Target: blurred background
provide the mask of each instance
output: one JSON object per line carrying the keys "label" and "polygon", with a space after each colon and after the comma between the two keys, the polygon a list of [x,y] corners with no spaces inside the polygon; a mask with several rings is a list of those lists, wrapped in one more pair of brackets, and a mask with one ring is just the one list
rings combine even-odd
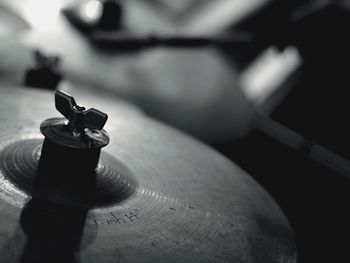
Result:
{"label": "blurred background", "polygon": [[350,260],[348,249],[350,230],[349,202],[350,198],[350,127],[347,122],[350,104],[348,102],[350,45],[348,35],[350,23],[350,5],[349,1],[303,0],[128,0],[1,0],[0,8],[0,88],[7,86],[53,90],[59,88],[74,94],[85,92],[103,98],[122,98],[147,115],[166,123],[210,145],[242,167],[270,192],[288,217],[295,234],[300,262],[346,262]]}

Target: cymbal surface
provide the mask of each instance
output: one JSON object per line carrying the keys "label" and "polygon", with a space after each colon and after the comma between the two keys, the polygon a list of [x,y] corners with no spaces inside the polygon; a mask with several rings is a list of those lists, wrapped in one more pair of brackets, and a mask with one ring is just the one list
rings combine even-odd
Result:
{"label": "cymbal surface", "polygon": [[[35,171],[42,137],[38,127],[43,120],[57,116],[53,103],[53,93],[12,87],[0,87],[0,256],[0,262],[33,262],[54,262],[62,258],[71,260],[65,262],[296,262],[296,252],[292,231],[286,218],[273,200],[259,185],[237,166],[205,145],[184,134],[146,117],[138,111],[124,102],[79,95],[79,100],[88,106],[94,106],[108,113],[109,119],[105,127],[111,138],[110,144],[104,149],[96,172],[98,188],[95,205],[86,212],[63,207],[59,204],[48,205],[44,202],[31,199],[31,180],[35,180]],[[129,191],[125,198],[121,198],[123,190]],[[19,177],[19,170],[25,172]]]}

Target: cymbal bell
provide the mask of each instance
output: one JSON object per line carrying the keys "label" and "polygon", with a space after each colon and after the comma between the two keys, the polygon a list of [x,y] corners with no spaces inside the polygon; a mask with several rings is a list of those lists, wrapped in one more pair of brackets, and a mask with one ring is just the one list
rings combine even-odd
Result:
{"label": "cymbal bell", "polygon": [[[96,187],[93,197],[96,202],[89,208],[76,206],[78,199],[70,195],[57,199],[59,192],[46,193],[51,198],[43,199],[32,196],[43,137],[39,131],[39,124],[47,118],[57,116],[53,104],[53,93],[14,87],[0,87],[0,205],[0,253],[2,262],[97,262],[296,262],[296,252],[293,235],[287,219],[272,198],[248,175],[233,163],[205,145],[189,136],[147,117],[125,102],[100,98],[82,94],[78,98],[86,105],[96,107],[108,113],[109,119],[105,127],[111,138],[110,144],[103,149],[96,172]],[[88,183],[81,180],[82,185]]]}

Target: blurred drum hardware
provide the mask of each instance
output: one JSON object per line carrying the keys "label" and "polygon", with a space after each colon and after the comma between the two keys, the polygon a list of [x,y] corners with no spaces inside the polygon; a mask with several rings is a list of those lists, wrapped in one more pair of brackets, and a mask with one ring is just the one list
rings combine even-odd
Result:
{"label": "blurred drum hardware", "polygon": [[36,65],[32,68],[28,69],[25,75],[25,80],[24,84],[27,86],[42,88],[46,89],[55,90],[62,79],[59,69],[60,58],[56,56],[48,56],[44,54],[38,50],[34,50],[34,54]]}
{"label": "blurred drum hardware", "polygon": [[[201,139],[209,142],[234,140],[246,135],[252,129],[253,109],[249,96],[252,92],[245,93],[245,87],[241,87],[241,74],[237,69],[236,63],[231,63],[215,46],[228,46],[234,43],[241,48],[251,39],[249,34],[236,33],[221,36],[214,32],[224,30],[231,24],[244,19],[244,15],[249,16],[266,6],[270,1],[226,1],[221,1],[221,9],[217,10],[211,1],[202,2],[203,6],[197,9],[202,11],[198,12],[191,8],[193,15],[188,14],[186,19],[179,24],[152,13],[152,8],[144,6],[143,1],[126,1],[122,2],[125,13],[124,17],[125,29],[130,34],[113,37],[111,42],[104,34],[101,42],[110,42],[118,47],[121,42],[123,46],[139,45],[164,46],[156,49],[147,50],[134,54],[107,53],[93,48],[88,41],[74,30],[61,14],[55,14],[47,24],[52,26],[52,32],[37,22],[34,11],[21,10],[33,26],[33,30],[24,36],[24,42],[28,45],[58,55],[62,58],[61,68],[64,79],[71,83],[70,87],[86,89],[90,86],[92,91],[100,94],[102,90],[122,97],[138,105],[148,114],[183,130]],[[275,69],[269,72],[271,81],[275,75],[283,82],[288,75],[295,70],[299,63],[295,52],[289,50],[287,55],[271,51],[268,56],[271,61],[280,60],[281,71]],[[268,97],[279,84],[274,82],[273,89],[255,89],[253,98]],[[223,6],[227,7],[226,15],[219,16]],[[203,23],[195,23],[194,17],[198,17]],[[235,53],[248,53],[249,47],[244,47],[244,51]],[[151,38],[145,37],[148,33],[156,36]],[[254,80],[251,73],[246,79]],[[205,19],[214,15],[218,19]],[[100,38],[99,33],[94,31],[95,37]],[[153,32],[147,25],[155,26]],[[270,105],[278,104],[279,98]],[[25,61],[19,64],[28,64],[31,62]],[[194,49],[189,47],[207,46]],[[261,78],[254,83],[262,83]],[[182,49],[169,48],[178,46]],[[204,26],[200,31],[198,26]],[[24,58],[32,57],[27,54]],[[264,87],[272,85],[268,83]],[[141,36],[136,35],[139,31]],[[30,10],[35,10],[33,6]]]}
{"label": "blurred drum hardware", "polygon": [[95,31],[107,31],[111,32],[116,31],[120,32],[125,31],[147,35],[153,34],[168,35],[182,35],[193,36],[212,35],[225,30],[231,26],[257,13],[274,1],[268,0],[251,0],[241,1],[219,0],[214,1],[210,0],[180,0],[175,2],[170,0],[133,0],[129,1],[117,0],[91,0],[71,4],[64,7],[63,12],[76,27],[87,33]]}
{"label": "blurred drum hardware", "polygon": [[[109,143],[108,134],[102,129],[107,118],[106,114],[94,109],[87,109],[76,104],[74,98],[60,91],[56,91],[56,107],[66,118],[45,119],[58,115],[53,106],[53,93],[48,91],[1,86],[0,91],[1,128],[0,133],[0,209],[1,213],[0,262],[7,262],[165,262],[296,262],[296,253],[292,231],[286,218],[270,196],[250,177],[230,161],[201,143],[173,129],[147,117],[126,102],[97,98],[82,94],[79,99],[85,105],[96,105],[108,114],[108,121],[105,127],[110,137],[110,142],[100,154],[100,149]],[[39,133],[39,126],[46,139]]]}

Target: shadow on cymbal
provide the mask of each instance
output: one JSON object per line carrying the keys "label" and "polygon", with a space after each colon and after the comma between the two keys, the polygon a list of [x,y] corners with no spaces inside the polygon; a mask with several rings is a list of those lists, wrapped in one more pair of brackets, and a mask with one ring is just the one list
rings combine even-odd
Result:
{"label": "shadow on cymbal", "polygon": [[78,209],[75,207],[71,207],[59,205],[55,205],[48,201],[34,198],[27,203],[22,212],[21,217],[21,225],[28,239],[23,252],[21,260],[22,263],[37,262],[78,262],[77,253],[81,247],[81,242],[87,211],[83,209]]}

